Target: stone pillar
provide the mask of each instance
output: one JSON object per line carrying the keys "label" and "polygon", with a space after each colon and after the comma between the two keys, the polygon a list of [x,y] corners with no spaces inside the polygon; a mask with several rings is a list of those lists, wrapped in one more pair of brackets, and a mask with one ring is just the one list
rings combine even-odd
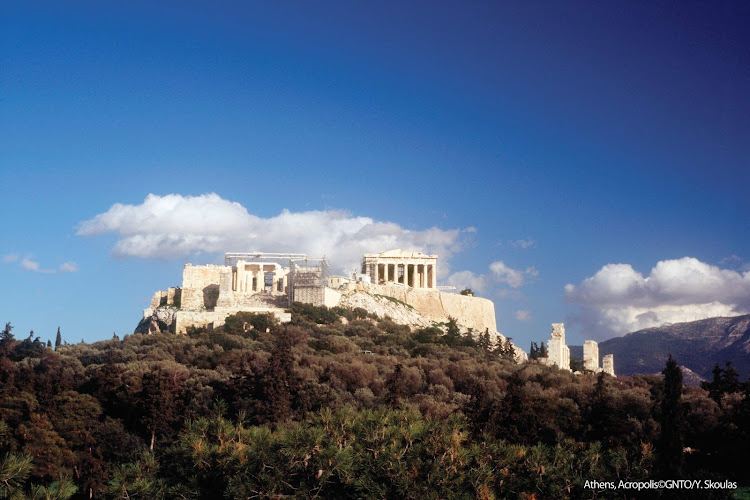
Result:
{"label": "stone pillar", "polygon": [[616,377],[614,369],[613,354],[608,354],[603,357],[603,367],[602,371],[614,377]]}
{"label": "stone pillar", "polygon": [[584,369],[593,372],[597,372],[599,369],[599,354],[598,345],[596,341],[590,340],[585,340],[583,347],[583,359]]}

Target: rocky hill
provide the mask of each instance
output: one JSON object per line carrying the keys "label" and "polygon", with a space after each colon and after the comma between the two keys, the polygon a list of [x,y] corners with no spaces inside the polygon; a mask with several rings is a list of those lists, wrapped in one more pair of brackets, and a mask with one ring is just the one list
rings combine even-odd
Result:
{"label": "rocky hill", "polygon": [[736,317],[719,317],[684,323],[680,323],[645,329],[599,343],[600,353],[613,353],[615,357],[615,368],[617,373],[627,375],[635,373],[651,374],[661,372],[670,353],[680,364],[704,379],[711,379],[713,366],[718,362],[722,367],[726,361],[731,361],[744,382],[750,375],[750,314]]}

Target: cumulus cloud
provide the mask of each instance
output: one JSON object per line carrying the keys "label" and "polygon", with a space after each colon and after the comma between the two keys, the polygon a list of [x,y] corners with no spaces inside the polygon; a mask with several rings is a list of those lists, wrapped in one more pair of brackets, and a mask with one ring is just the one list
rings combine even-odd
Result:
{"label": "cumulus cloud", "polygon": [[724,269],[700,261],[690,256],[679,259],[659,261],[645,278],[629,264],[608,264],[577,286],[570,284],[565,286],[566,299],[581,306],[580,313],[573,319],[581,324],[589,338],[604,338],[662,324],[694,320],[714,316],[729,316],[747,313],[750,309],[750,273]]}
{"label": "cumulus cloud", "polygon": [[518,288],[528,283],[529,278],[539,275],[534,267],[529,267],[524,270],[513,269],[501,261],[497,261],[490,264],[489,269],[491,273],[485,274],[476,274],[470,271],[462,271],[451,274],[447,279],[448,283],[460,289],[468,287],[477,292],[482,293],[490,287],[494,285],[505,284],[513,288]]}
{"label": "cumulus cloud", "polygon": [[449,285],[455,286],[458,290],[462,290],[465,288],[469,288],[476,293],[484,293],[490,284],[490,280],[488,276],[481,274],[478,275],[471,271],[462,271],[451,274],[446,280]]}
{"label": "cumulus cloud", "polygon": [[5,263],[10,263],[15,262],[19,259],[19,255],[17,254],[7,254],[2,257],[2,261]]}
{"label": "cumulus cloud", "polygon": [[224,199],[214,193],[186,197],[175,193],[163,196],[149,194],[141,204],[114,204],[109,210],[79,224],[76,234],[86,236],[114,233],[119,237],[111,252],[118,257],[162,258],[181,257],[198,253],[221,254],[227,251],[260,251],[303,252],[312,257],[326,256],[337,272],[346,272],[359,267],[363,253],[399,248],[440,254],[441,263],[437,270],[442,277],[448,274],[448,259],[461,248],[461,229],[443,230],[435,227],[422,230],[408,230],[396,224],[334,210],[297,212],[283,211],[278,215],[266,218],[253,215],[241,204]]}
{"label": "cumulus cloud", "polygon": [[531,320],[531,315],[529,311],[527,310],[518,310],[514,312],[514,318],[519,321],[523,322],[527,322]]}
{"label": "cumulus cloud", "polygon": [[538,273],[534,267],[530,267],[524,270],[520,270],[514,269],[508,266],[502,261],[497,261],[490,264],[490,269],[496,281],[504,283],[513,288],[518,288],[527,283],[529,277],[534,277],[538,275]]}

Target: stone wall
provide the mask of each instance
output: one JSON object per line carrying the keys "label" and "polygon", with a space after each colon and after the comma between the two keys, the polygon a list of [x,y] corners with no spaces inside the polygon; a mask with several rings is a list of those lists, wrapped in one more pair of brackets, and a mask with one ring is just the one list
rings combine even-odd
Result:
{"label": "stone wall", "polygon": [[614,369],[613,354],[608,354],[603,357],[603,362],[602,371],[614,377],[616,376]]}
{"label": "stone wall", "polygon": [[321,306],[325,304],[325,287],[315,286],[295,286],[293,289],[293,294],[292,301],[295,302],[310,304],[317,306]]}
{"label": "stone wall", "polygon": [[185,264],[183,271],[183,283],[181,297],[181,307],[184,309],[190,309],[213,308],[216,304],[216,300],[219,294],[219,285],[221,281],[221,274],[228,270],[231,274],[231,266],[207,265],[194,266],[191,264]]}
{"label": "stone wall", "polygon": [[583,359],[584,369],[590,371],[595,372],[599,372],[599,351],[597,342],[590,340],[585,340],[583,347]]}
{"label": "stone wall", "polygon": [[564,370],[571,371],[570,364],[570,350],[565,341],[565,331],[563,323],[553,323],[552,328],[551,337],[548,341],[547,345],[548,357],[543,360],[544,364],[552,365]]}
{"label": "stone wall", "polygon": [[[235,310],[207,311],[187,311],[181,310],[174,313],[174,333],[179,334],[186,334],[189,327],[205,327],[212,329],[224,325],[225,321],[227,317],[241,311]],[[242,312],[271,313],[282,323],[291,321],[291,314],[286,312],[282,309],[264,308],[249,308],[241,310]]]}
{"label": "stone wall", "polygon": [[347,285],[352,289],[360,289],[369,293],[390,296],[411,306],[424,316],[437,321],[445,321],[447,317],[453,317],[461,325],[481,331],[488,329],[492,331],[497,331],[494,303],[488,299],[441,292],[435,289],[421,288],[413,288],[391,284],[380,285],[360,282]]}

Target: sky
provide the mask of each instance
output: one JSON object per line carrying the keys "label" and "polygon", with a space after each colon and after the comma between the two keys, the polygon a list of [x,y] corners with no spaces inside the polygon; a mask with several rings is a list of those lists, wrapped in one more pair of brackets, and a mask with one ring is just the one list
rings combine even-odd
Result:
{"label": "sky", "polygon": [[334,272],[343,274],[358,266],[363,254],[398,248],[438,253],[438,284],[469,288],[495,303],[498,330],[522,347],[549,338],[550,323],[565,322],[569,344],[605,339],[659,324],[750,312],[750,31],[748,2],[444,2],[440,1],[380,2],[32,2],[12,0],[0,3],[0,184],[4,198],[0,226],[0,320],[12,322],[16,338],[54,339],[58,325],[66,342],[95,341],[132,333],[155,290],[180,285],[183,264],[222,263],[226,251],[292,251],[327,257]]}

